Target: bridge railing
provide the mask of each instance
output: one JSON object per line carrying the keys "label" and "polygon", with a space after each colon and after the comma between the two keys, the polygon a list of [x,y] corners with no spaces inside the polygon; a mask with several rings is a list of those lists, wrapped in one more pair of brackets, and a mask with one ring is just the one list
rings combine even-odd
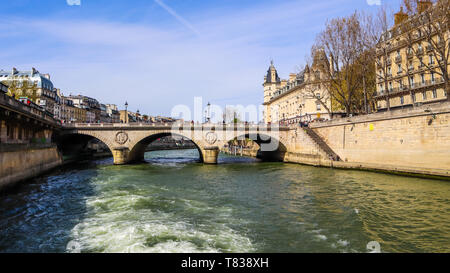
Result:
{"label": "bridge railing", "polygon": [[142,123],[137,122],[133,123],[69,123],[63,124],[63,127],[68,128],[107,128],[128,128],[126,127],[134,128],[139,127],[154,128],[158,127],[175,128],[229,128],[237,129],[235,128],[257,129],[260,128],[285,129],[289,129],[292,127],[288,126],[275,124],[273,125],[259,124],[231,123],[227,124],[219,123],[195,123],[185,122],[163,123]]}

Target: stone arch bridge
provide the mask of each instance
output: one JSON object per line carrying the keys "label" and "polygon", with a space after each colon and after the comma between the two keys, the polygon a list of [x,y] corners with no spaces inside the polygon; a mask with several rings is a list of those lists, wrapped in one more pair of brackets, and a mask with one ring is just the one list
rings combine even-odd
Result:
{"label": "stone arch bridge", "polygon": [[152,142],[159,138],[166,136],[183,137],[192,141],[196,146],[199,152],[201,161],[206,164],[216,164],[220,149],[230,141],[234,139],[251,139],[257,143],[260,147],[259,155],[263,158],[273,160],[283,160],[285,154],[288,150],[288,143],[296,134],[296,129],[286,127],[259,125],[221,124],[217,125],[211,124],[123,124],[65,124],[63,129],[59,134],[67,140],[65,145],[71,145],[71,138],[80,137],[86,137],[95,138],[106,144],[113,154],[114,164],[120,165],[140,161],[144,159],[145,148]]}

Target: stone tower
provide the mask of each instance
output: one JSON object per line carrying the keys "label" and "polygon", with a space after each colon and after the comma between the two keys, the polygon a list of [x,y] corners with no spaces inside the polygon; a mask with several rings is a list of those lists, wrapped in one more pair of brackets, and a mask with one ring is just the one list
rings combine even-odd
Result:
{"label": "stone tower", "polygon": [[264,78],[264,85],[263,83],[264,89],[264,103],[267,103],[271,98],[278,87],[280,86],[281,82],[276,69],[274,66],[273,61],[271,61],[271,64],[267,72],[267,74]]}

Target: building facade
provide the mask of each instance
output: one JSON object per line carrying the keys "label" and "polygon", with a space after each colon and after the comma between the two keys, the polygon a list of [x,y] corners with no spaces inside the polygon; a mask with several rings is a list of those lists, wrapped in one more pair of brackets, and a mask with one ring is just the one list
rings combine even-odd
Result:
{"label": "building facade", "polygon": [[[377,92],[375,98],[378,111],[407,107],[411,107],[415,105],[427,104],[447,100],[447,94],[445,90],[445,83],[441,73],[439,76],[439,65],[443,62],[442,55],[447,56],[447,65],[448,63],[448,48],[449,34],[448,30],[445,32],[443,41],[438,32],[430,32],[428,28],[433,25],[423,18],[423,13],[430,9],[433,9],[433,4],[429,1],[418,1],[418,13],[410,17],[402,10],[395,15],[395,25],[389,31],[382,35],[376,49],[377,53],[376,67],[377,69]],[[442,48],[446,54],[438,54]],[[450,67],[446,69],[449,71]]]}
{"label": "building facade", "polygon": [[120,123],[120,113],[119,113],[117,105],[113,104],[106,104],[106,112],[109,118],[109,121],[107,122],[116,123]]}
{"label": "building facade", "polygon": [[87,121],[87,111],[85,108],[79,107],[76,106],[72,97],[61,96],[62,120],[63,118],[64,122],[71,123],[86,123]]}
{"label": "building facade", "polygon": [[331,99],[324,83],[324,78],[323,67],[315,60],[310,68],[307,64],[304,70],[297,74],[291,73],[288,80],[281,80],[272,62],[264,79],[264,122],[268,124],[276,123],[285,124],[293,124],[301,122],[309,122],[318,119],[332,119],[335,114],[332,110],[332,106]]}
{"label": "building facade", "polygon": [[2,70],[0,70],[0,82],[1,82],[8,86],[8,95],[18,99],[21,97],[26,97],[49,112],[49,113],[55,114],[55,105],[57,102],[57,95],[50,78],[50,74],[42,74],[34,68],[29,71],[19,71],[14,67],[10,72]]}
{"label": "building facade", "polygon": [[97,123],[101,122],[101,109],[100,104],[96,99],[89,97],[81,95],[72,96],[72,95],[68,97],[68,98],[73,101],[74,106],[78,108],[83,109],[86,111],[86,117],[85,122],[90,123]]}

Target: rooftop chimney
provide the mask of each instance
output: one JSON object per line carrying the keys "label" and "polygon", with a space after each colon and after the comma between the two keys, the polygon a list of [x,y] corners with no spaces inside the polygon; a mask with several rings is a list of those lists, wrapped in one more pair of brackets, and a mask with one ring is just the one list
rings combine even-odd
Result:
{"label": "rooftop chimney", "polygon": [[408,19],[408,15],[403,11],[403,7],[401,7],[400,11],[394,15],[395,21],[395,25],[401,24],[403,22]]}
{"label": "rooftop chimney", "polygon": [[433,6],[431,5],[433,5],[431,1],[427,0],[419,0],[417,3],[418,14],[419,13],[421,13],[425,11],[431,7]]}
{"label": "rooftop chimney", "polygon": [[292,82],[296,79],[297,75],[296,73],[290,73],[289,78],[289,82]]}

